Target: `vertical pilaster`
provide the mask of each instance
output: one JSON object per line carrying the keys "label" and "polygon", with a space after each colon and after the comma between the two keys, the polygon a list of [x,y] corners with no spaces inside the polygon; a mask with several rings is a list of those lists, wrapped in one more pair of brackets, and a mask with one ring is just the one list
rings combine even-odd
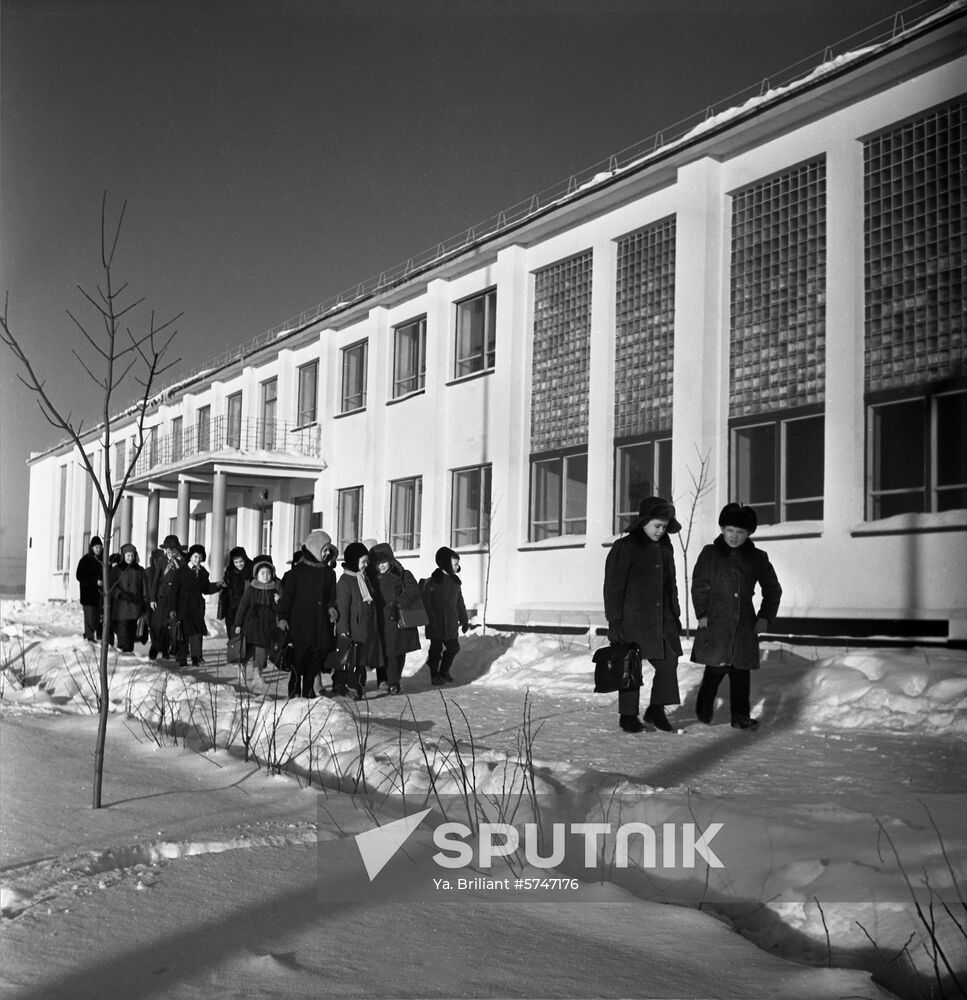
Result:
{"label": "vertical pilaster", "polygon": [[158,548],[159,540],[160,506],[160,490],[150,487],[148,495],[147,524],[145,564],[154,550]]}
{"label": "vertical pilaster", "polygon": [[224,547],[226,507],[227,479],[225,472],[215,471],[213,475],[212,526],[209,557],[209,569],[212,580],[220,580],[224,572],[225,553]]}
{"label": "vertical pilaster", "polygon": [[177,494],[177,509],[176,518],[177,534],[180,542],[186,546],[189,537],[191,489],[189,479],[179,475]]}

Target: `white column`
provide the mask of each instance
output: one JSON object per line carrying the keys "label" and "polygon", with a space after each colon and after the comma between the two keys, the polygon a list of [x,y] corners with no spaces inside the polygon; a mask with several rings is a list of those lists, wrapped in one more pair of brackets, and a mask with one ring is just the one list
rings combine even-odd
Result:
{"label": "white column", "polygon": [[217,471],[213,474],[212,525],[209,556],[209,571],[213,580],[220,580],[223,574],[225,566],[224,536],[225,530],[227,479],[225,472]]}

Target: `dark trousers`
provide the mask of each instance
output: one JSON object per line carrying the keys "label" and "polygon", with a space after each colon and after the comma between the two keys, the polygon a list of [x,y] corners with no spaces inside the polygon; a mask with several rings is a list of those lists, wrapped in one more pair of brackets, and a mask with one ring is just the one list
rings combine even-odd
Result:
{"label": "dark trousers", "polygon": [[83,605],[84,629],[84,639],[93,640],[100,638],[101,630],[101,619],[102,607],[99,605]]}
{"label": "dark trousers", "polygon": [[438,673],[448,673],[455,657],[460,649],[459,640],[455,639],[431,639],[429,647],[427,663],[432,677]]}
{"label": "dark trousers", "polygon": [[133,652],[135,641],[135,632],[137,623],[137,619],[117,619],[114,623],[114,630],[116,635],[118,648],[120,652]]}
{"label": "dark trousers", "polygon": [[728,676],[730,680],[730,711],[732,718],[749,717],[751,710],[750,700],[751,682],[751,672],[731,666],[706,666],[698,693],[696,710],[699,715],[711,718],[718,689],[723,679]]}
{"label": "dark trousers", "polygon": [[[664,648],[665,656],[660,659],[648,659],[655,671],[652,683],[649,704],[662,705],[676,705],[681,703],[677,675],[678,654],[673,652],[666,640]],[[640,707],[640,688],[619,691],[618,704],[620,715],[638,715]]]}
{"label": "dark trousers", "polygon": [[315,646],[294,647],[294,661],[289,677],[288,689],[289,697],[310,698],[314,696],[313,686],[316,675],[321,673],[325,658],[325,654]]}
{"label": "dark trousers", "polygon": [[400,684],[406,657],[405,653],[392,656],[388,656],[385,668],[385,679],[388,685],[392,686]]}
{"label": "dark trousers", "polygon": [[203,637],[199,632],[183,638],[175,650],[175,655],[179,665],[186,666],[189,655],[193,663],[202,659],[202,647]]}

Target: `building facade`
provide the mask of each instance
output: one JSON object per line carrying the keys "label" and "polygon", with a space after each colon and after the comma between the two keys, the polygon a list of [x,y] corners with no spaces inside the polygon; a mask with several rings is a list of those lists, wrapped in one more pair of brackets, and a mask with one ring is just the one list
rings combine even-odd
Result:
{"label": "building facade", "polygon": [[[717,534],[716,513],[730,499],[754,505],[761,521],[755,540],[768,550],[784,586],[780,630],[806,634],[899,635],[967,639],[967,400],[964,225],[967,166],[967,41],[963,6],[956,5],[885,42],[829,62],[801,80],[716,117],[630,166],[610,171],[514,223],[469,241],[466,248],[337,308],[159,396],[149,412],[147,438],[112,542],[134,541],[144,555],[169,531],[207,546],[214,575],[233,544],[271,554],[281,567],[312,526],[323,526],[342,549],[352,539],[385,539],[417,577],[428,575],[441,544],[460,550],[467,603],[492,625],[588,628],[602,626],[601,589],[606,550],[646,495],[672,496],[691,531],[688,553],[679,552],[679,584],[701,547]],[[74,597],[73,568],[99,524],[91,487],[69,446],[31,458],[27,598]],[[118,462],[132,445],[133,422],[120,416],[112,425]]]}

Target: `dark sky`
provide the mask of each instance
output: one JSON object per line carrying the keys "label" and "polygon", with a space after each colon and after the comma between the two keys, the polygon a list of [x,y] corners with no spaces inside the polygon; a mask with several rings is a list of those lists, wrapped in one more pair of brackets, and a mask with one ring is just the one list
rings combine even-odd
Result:
{"label": "dark sky", "polygon": [[[938,0],[908,5],[895,0],[257,0],[0,0],[0,290],[9,292],[9,321],[63,408],[96,421],[97,395],[70,350],[86,348],[65,310],[97,327],[76,285],[93,290],[98,279],[100,202],[106,188],[113,211],[129,201],[115,271],[146,304],[133,322],[184,312],[173,349],[187,369],[523,200],[655,132],[802,61],[803,74],[820,60],[827,45],[840,52],[857,46],[847,38],[905,9],[907,19],[944,5]],[[44,424],[5,350],[0,357],[0,543],[8,556],[26,547],[26,457],[62,437]]]}

